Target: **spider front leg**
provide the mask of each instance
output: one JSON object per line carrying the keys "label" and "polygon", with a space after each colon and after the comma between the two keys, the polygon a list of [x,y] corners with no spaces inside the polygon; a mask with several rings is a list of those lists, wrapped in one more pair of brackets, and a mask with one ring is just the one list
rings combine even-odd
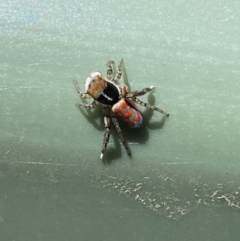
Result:
{"label": "spider front leg", "polygon": [[[80,97],[84,99],[91,98],[92,98],[91,96],[86,93],[82,93],[78,84],[76,80],[73,80],[73,83]],[[96,107],[96,102],[94,99],[93,102],[91,104],[81,103],[77,103],[75,104],[79,107],[83,107],[87,109],[92,109]]]}
{"label": "spider front leg", "polygon": [[107,65],[107,76],[106,76],[108,80],[112,80],[113,78],[113,68],[114,62],[115,61],[112,60],[108,61],[106,65]]}
{"label": "spider front leg", "polygon": [[118,122],[116,118],[113,117],[112,120],[117,131],[119,138],[121,141],[126,150],[128,155],[131,156],[131,152],[127,143],[124,139],[121,129]]}
{"label": "spider front leg", "polygon": [[78,84],[76,80],[73,80],[73,83],[77,91],[79,96],[82,98],[86,99],[89,98],[93,98],[91,96],[86,93],[82,93]]}
{"label": "spider front leg", "polygon": [[123,59],[121,59],[118,66],[118,70],[116,75],[113,80],[116,84],[117,83],[120,81],[122,75]]}
{"label": "spider front leg", "polygon": [[110,129],[110,118],[109,114],[110,110],[109,111],[109,106],[103,106],[103,107],[106,112],[105,117],[104,115],[104,120],[105,132],[104,136],[102,149],[100,157],[102,159],[105,153],[107,147],[107,143],[108,144],[111,132]]}

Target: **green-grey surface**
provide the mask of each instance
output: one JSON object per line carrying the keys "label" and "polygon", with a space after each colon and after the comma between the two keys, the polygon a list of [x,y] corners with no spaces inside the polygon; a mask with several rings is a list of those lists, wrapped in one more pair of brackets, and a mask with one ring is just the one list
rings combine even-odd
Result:
{"label": "green-grey surface", "polygon": [[[240,168],[239,153],[240,131],[239,97],[240,61],[240,1],[225,1],[144,1],[27,1],[14,0],[0,2],[0,155],[0,240],[137,240],[239,240],[240,206]],[[138,130],[132,130],[120,124],[134,156],[130,160],[114,131],[103,163],[99,158],[104,131],[101,109],[91,112],[81,111],[74,105],[79,99],[71,80],[76,78],[83,90],[86,78],[92,70],[101,70],[105,75],[105,64],[110,58],[118,62],[123,57],[125,62],[124,80],[135,90],[154,85],[156,90],[151,96],[140,98],[159,107],[170,113],[170,118],[165,118],[159,113],[144,112],[144,126]]]}

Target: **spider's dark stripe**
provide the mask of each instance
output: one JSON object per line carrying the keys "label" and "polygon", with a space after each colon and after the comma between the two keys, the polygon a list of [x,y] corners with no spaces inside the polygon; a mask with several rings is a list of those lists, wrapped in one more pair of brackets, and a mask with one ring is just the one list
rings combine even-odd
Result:
{"label": "spider's dark stripe", "polygon": [[107,86],[99,96],[97,100],[98,101],[103,104],[108,105],[113,105],[118,102],[119,98],[119,91],[117,87],[113,84],[109,82],[107,82]]}

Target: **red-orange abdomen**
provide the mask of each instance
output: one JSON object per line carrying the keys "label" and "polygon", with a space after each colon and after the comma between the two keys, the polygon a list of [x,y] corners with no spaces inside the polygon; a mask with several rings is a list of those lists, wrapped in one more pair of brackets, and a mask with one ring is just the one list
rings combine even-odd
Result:
{"label": "red-orange abdomen", "polygon": [[115,115],[122,117],[122,118],[129,126],[133,128],[137,128],[140,127],[141,123],[142,123],[143,119],[139,111],[128,101],[124,99],[122,99],[112,106],[112,110]]}

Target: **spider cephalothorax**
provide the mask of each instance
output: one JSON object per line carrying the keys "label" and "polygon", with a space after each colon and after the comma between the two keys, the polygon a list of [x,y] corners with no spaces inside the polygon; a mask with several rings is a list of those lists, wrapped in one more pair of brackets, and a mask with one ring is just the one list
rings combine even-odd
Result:
{"label": "spider cephalothorax", "polygon": [[120,88],[114,83],[108,80],[106,80],[102,77],[100,72],[92,72],[88,78],[87,78],[85,86],[86,93],[88,94],[94,99],[103,104],[108,105],[112,105],[118,102],[119,98],[120,98],[121,92]]}
{"label": "spider cephalothorax", "polygon": [[113,77],[113,71],[112,67],[114,63],[112,60],[107,63],[107,77],[105,80],[102,76],[100,72],[96,71],[92,72],[86,80],[85,87],[85,93],[82,93],[76,81],[74,79],[74,84],[81,98],[94,98],[93,102],[91,104],[79,103],[76,105],[89,109],[96,107],[96,103],[101,103],[106,110],[106,114],[104,117],[105,133],[103,143],[102,151],[100,156],[101,160],[106,150],[110,135],[110,119],[111,119],[116,129],[120,139],[124,146],[129,156],[132,154],[126,142],[123,137],[119,124],[116,117],[121,117],[130,127],[134,128],[138,128],[141,124],[143,120],[142,116],[139,110],[134,106],[132,102],[134,102],[146,107],[152,110],[155,110],[167,116],[170,115],[162,110],[154,106],[152,106],[147,103],[141,101],[137,97],[145,94],[150,91],[155,87],[151,86],[138,91],[129,92],[125,85],[119,86],[118,83],[122,75],[122,68],[123,60],[121,60],[118,66],[118,71],[115,77]]}

